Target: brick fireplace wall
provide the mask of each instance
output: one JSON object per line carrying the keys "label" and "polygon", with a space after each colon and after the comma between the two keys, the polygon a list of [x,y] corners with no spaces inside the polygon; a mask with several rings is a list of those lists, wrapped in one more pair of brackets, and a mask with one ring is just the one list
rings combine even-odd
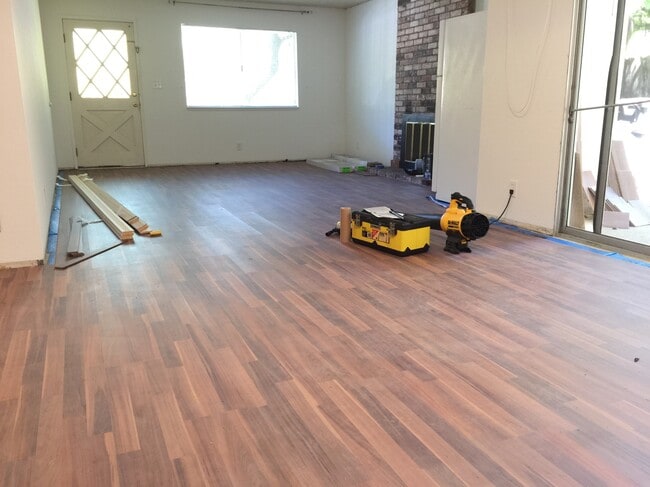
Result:
{"label": "brick fireplace wall", "polygon": [[396,96],[393,167],[399,166],[404,116],[410,114],[433,114],[435,110],[436,82],[435,78],[438,58],[438,37],[440,20],[467,14],[474,11],[474,0],[398,0],[398,20],[396,78]]}

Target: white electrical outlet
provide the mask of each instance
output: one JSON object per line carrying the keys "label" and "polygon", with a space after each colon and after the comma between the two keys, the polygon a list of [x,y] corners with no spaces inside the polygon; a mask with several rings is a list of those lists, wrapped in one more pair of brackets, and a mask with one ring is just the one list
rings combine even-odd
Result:
{"label": "white electrical outlet", "polygon": [[517,180],[511,180],[509,184],[509,191],[512,192],[512,196],[513,198],[516,197],[517,193]]}
{"label": "white electrical outlet", "polygon": [[236,145],[236,149],[237,151],[241,151],[242,149],[242,143],[240,142],[239,141]]}

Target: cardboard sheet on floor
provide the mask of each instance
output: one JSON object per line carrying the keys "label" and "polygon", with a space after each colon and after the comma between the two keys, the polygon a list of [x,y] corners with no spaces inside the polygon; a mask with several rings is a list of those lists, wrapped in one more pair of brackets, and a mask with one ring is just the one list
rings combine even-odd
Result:
{"label": "cardboard sheet on floor", "polygon": [[55,263],[55,269],[64,269],[118,246],[124,243],[115,236],[104,222],[90,223],[82,226],[83,257],[68,257],[67,251],[70,229],[70,217],[78,216],[89,222],[96,222],[100,219],[73,187],[69,186],[62,186],[61,205]]}
{"label": "cardboard sheet on floor", "polygon": [[350,173],[354,171],[354,168],[349,163],[335,159],[307,159],[307,164],[324,169],[336,172],[343,173]]}

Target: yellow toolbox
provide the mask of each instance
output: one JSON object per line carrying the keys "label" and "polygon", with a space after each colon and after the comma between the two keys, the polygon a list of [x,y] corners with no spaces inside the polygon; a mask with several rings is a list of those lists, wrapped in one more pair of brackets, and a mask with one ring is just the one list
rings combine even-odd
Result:
{"label": "yellow toolbox", "polygon": [[395,217],[379,217],[365,210],[352,212],[352,228],[351,237],[354,242],[372,247],[401,256],[405,256],[428,251],[430,244],[431,219],[413,215],[390,211]]}

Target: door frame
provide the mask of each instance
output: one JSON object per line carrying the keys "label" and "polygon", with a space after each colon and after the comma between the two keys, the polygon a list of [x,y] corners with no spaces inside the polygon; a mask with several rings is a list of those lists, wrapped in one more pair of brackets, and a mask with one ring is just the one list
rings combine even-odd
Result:
{"label": "door frame", "polygon": [[[84,167],[146,167],[144,127],[142,113],[142,97],[139,72],[140,68],[138,58],[139,48],[136,42],[136,23],[132,20],[100,19],[65,17],[60,20],[64,42],[64,56],[66,79],[70,102],[70,119],[71,123],[74,161],[75,168]],[[73,97],[79,97],[76,75],[71,64],[75,64],[73,42],[67,31],[75,27],[67,28],[65,24],[77,24],[81,27],[86,26],[93,28],[107,27],[113,24],[122,26],[126,25],[131,32],[127,34],[127,50],[128,50],[131,87],[131,97],[127,99],[130,104],[137,103],[136,129],[138,133],[134,136],[139,140],[139,147],[136,164],[108,164],[88,165],[80,166],[79,154],[80,120],[76,120],[76,111],[74,105]],[[107,98],[102,99],[88,99],[91,103],[95,100],[99,103]],[[79,118],[84,110],[79,110],[78,114]]]}
{"label": "door frame", "polygon": [[612,57],[614,68],[610,68],[606,99],[603,106],[604,110],[603,131],[601,137],[600,155],[594,211],[594,229],[591,231],[569,226],[571,207],[571,198],[582,196],[572,194],[573,188],[575,161],[576,123],[579,111],[578,100],[580,85],[583,45],[588,0],[577,0],[577,11],[575,27],[573,61],[569,79],[570,83],[570,92],[566,128],[564,139],[564,158],[560,192],[561,196],[558,224],[558,233],[610,248],[619,249],[644,255],[650,255],[650,246],[602,234],[602,221],[608,172],[612,130],[616,103],[616,85],[621,46],[622,26],[626,0],[617,0],[617,23],[612,48]]}

